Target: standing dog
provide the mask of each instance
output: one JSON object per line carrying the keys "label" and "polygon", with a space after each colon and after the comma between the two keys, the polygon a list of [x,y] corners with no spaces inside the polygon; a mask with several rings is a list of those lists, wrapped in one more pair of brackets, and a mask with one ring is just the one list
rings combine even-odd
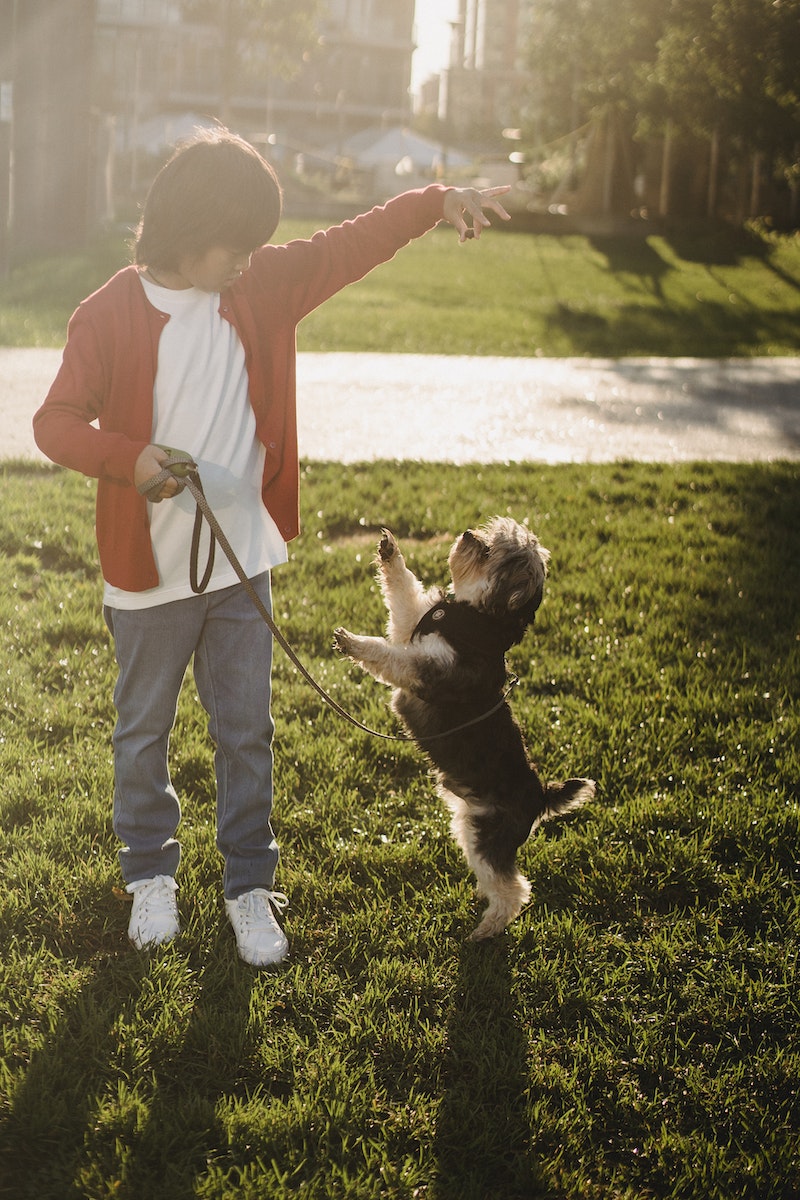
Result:
{"label": "standing dog", "polygon": [[479,893],[490,902],[471,938],[478,940],[498,935],[519,913],[530,897],[530,883],[516,868],[516,850],[542,821],[580,806],[594,794],[594,780],[574,779],[543,786],[527,756],[521,733],[503,696],[506,679],[505,652],[522,639],[541,602],[549,555],[532,533],[509,518],[497,517],[478,530],[468,530],[455,541],[448,558],[453,585],[447,595],[435,588],[426,590],[407,567],[392,533],[385,531],[378,547],[377,576],[389,614],[387,638],[354,635],[341,627],[335,631],[335,646],[376,678],[395,688],[392,707],[437,769],[440,791],[452,812],[452,832],[477,878]]}

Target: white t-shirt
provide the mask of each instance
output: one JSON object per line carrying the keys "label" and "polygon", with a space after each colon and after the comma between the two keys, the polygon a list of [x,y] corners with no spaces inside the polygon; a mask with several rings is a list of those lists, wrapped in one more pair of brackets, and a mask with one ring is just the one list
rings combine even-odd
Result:
{"label": "white t-shirt", "polygon": [[[206,498],[249,578],[288,560],[286,545],[262,500],[261,489],[265,450],[255,435],[255,418],[249,399],[244,350],[234,327],[218,313],[220,296],[195,289],[175,290],[163,288],[141,279],[150,303],[170,317],[160,335],[154,393],[152,442],[189,452],[197,463]],[[150,607],[193,595],[189,579],[189,559],[196,504],[186,489],[176,497],[148,506],[151,540],[160,582],[157,587],[143,592],[131,592],[105,584],[104,603],[114,608],[133,609]],[[213,572],[206,591],[218,590],[237,582],[239,578],[218,545]],[[204,524],[198,573],[202,577],[206,559],[208,527]]]}

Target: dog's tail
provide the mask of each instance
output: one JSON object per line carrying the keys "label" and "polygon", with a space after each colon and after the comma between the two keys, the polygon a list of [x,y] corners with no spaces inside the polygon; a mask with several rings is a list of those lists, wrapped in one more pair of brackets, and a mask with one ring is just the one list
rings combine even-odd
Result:
{"label": "dog's tail", "polygon": [[534,823],[534,829],[543,822],[555,817],[560,816],[579,807],[594,797],[596,784],[594,780],[582,778],[574,778],[561,782],[549,782],[545,789],[545,807]]}

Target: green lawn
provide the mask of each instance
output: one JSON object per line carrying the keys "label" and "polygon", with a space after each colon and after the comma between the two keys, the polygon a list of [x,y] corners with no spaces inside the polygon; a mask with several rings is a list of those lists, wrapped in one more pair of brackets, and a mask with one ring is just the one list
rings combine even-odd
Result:
{"label": "green lawn", "polygon": [[536,834],[521,855],[534,889],[529,909],[491,945],[467,942],[479,906],[421,755],[414,747],[366,738],[326,710],[280,652],[276,660],[278,886],[291,896],[285,918],[292,949],[286,968],[258,974],[239,962],[223,912],[214,836],[211,752],[190,679],[183,692],[173,744],[173,776],[184,806],[180,941],[148,956],[130,949],[110,823],[113,658],[102,619],[92,528],[93,485],[75,476],[22,464],[2,468],[0,615],[2,658],[0,890],[0,1194],[18,1200],[637,1200],[789,1200],[800,1195],[800,1003],[796,975],[800,942],[799,465],[420,466],[304,464],[304,534],[275,578],[275,617],[307,664],[340,701],[377,728],[394,729],[385,691],[329,649],[334,625],[377,634],[384,620],[369,566],[381,525],[393,527],[422,578],[441,583],[451,536],[495,512],[528,519],[554,557],[537,625],[509,657],[521,680],[512,704],[544,775],[592,774],[599,784],[595,803]]}
{"label": "green lawn", "polygon": [[[477,244],[459,245],[452,230],[444,226],[407,247],[397,257],[317,310],[300,327],[300,349],[465,354],[625,357],[645,355],[719,357],[800,354],[800,238],[726,229],[654,233],[646,238],[562,237],[494,229]],[[0,345],[62,346],[69,315],[78,302],[127,260],[122,233],[95,244],[89,252],[22,264],[0,286]],[[279,230],[281,240],[312,233],[317,224],[286,221]]]}

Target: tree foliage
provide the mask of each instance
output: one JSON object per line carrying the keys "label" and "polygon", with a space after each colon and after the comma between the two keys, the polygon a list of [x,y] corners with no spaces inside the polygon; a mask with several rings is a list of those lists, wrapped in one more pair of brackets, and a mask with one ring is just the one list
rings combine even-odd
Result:
{"label": "tree foliage", "polygon": [[[683,125],[699,133],[718,131],[737,138],[751,150],[779,151],[800,140],[800,91],[798,69],[800,58],[800,0],[676,0],[676,10],[688,9],[684,19],[671,27],[660,49],[658,68],[673,110]],[[691,86],[691,76],[695,74],[699,85]]]}
{"label": "tree foliage", "polygon": [[219,71],[220,97],[220,116],[224,122],[229,123],[237,83],[244,77],[263,79],[265,94],[269,91],[273,77],[291,79],[296,75],[315,40],[314,18],[318,9],[319,0],[292,0],[291,6],[283,0],[181,0],[184,16],[218,28],[220,41]]}
{"label": "tree foliage", "polygon": [[545,138],[556,138],[594,117],[606,115],[610,111],[629,111],[632,107],[633,97],[642,91],[641,78],[652,72],[663,21],[664,0],[576,0],[567,6],[560,0],[539,0],[530,57],[534,109]]}
{"label": "tree foliage", "polygon": [[774,154],[790,161],[800,141],[800,0],[576,0],[567,6],[562,0],[540,0],[530,56],[534,101],[545,136],[556,137],[614,108],[628,114],[646,128],[663,128],[668,121],[689,134],[733,136],[745,150]]}
{"label": "tree foliage", "polygon": [[285,0],[182,0],[183,12],[186,17],[219,26],[223,48],[234,73],[248,62],[249,52],[254,46],[266,49],[271,71],[285,78],[291,78],[297,71],[304,55],[315,40],[314,19],[319,9],[319,0],[294,0],[288,5]]}

